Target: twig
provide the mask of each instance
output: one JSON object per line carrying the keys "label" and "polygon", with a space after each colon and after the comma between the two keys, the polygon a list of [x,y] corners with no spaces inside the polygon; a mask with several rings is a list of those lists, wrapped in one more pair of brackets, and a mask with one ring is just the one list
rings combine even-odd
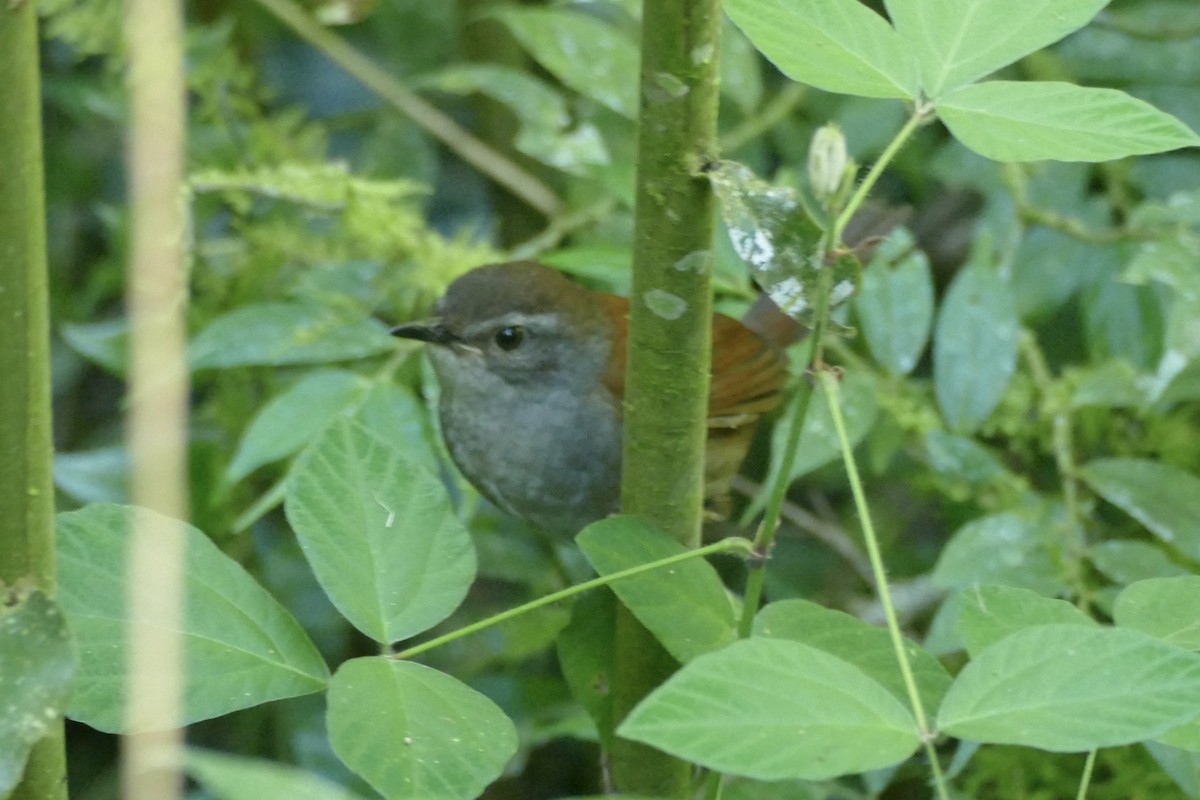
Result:
{"label": "twig", "polygon": [[319,24],[291,0],[256,0],[259,4],[276,16],[298,35],[320,50],[329,58],[379,96],[447,146],[463,159],[532,207],[550,217],[560,213],[565,205],[556,193],[535,176],[461,127],[449,116],[405,86],[344,40]]}
{"label": "twig", "polygon": [[[844,560],[867,585],[873,585],[873,578],[869,562],[866,557],[840,526],[816,515],[792,502],[784,500],[780,509],[781,517],[796,527],[810,534],[823,543]],[[742,476],[736,476],[731,485],[734,490],[748,497],[756,496],[762,489],[761,485]]]}

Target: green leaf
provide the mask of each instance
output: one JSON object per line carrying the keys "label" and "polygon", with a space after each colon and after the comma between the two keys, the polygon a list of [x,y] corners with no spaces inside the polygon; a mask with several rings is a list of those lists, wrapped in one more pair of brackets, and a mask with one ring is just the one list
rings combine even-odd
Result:
{"label": "green leaf", "polygon": [[1200,576],[1189,576],[1155,578],[1139,581],[1128,586],[1117,596],[1113,611],[1113,619],[1118,626],[1138,630],[1189,650],[1200,650]]}
{"label": "green leaf", "polygon": [[928,97],[936,99],[948,91],[969,83],[1059,40],[1086,25],[1110,0],[885,0],[886,8],[900,36],[915,55],[921,66],[921,88]]}
{"label": "green leaf", "polygon": [[185,546],[183,644],[184,674],[183,721],[185,725],[277,699],[321,691],[329,675],[323,659],[293,617],[239,565],[219,550],[204,533],[183,523],[167,520],[151,511],[134,507],[96,504],[57,516],[57,544],[59,599],[78,642],[80,665],[68,715],[105,732],[121,732],[125,728],[126,646],[132,627],[141,623],[129,619],[126,604],[129,544],[136,517],[147,514],[170,528],[162,534],[183,537]]}
{"label": "green leaf", "polygon": [[64,324],[58,329],[65,342],[79,354],[117,376],[124,375],[128,350],[128,320],[118,319],[86,324],[70,323]]}
{"label": "green leaf", "polygon": [[409,460],[425,465],[430,471],[438,472],[442,466],[434,443],[436,434],[430,420],[430,408],[408,388],[386,380],[374,382],[367,391],[352,418],[375,436],[402,450]]}
{"label": "green leaf", "polygon": [[916,249],[911,233],[901,230],[890,236],[865,271],[861,291],[855,301],[855,309],[868,346],[876,361],[894,375],[907,375],[916,367],[929,336],[934,310],[934,288],[928,259],[922,251]]}
{"label": "green leaf", "polygon": [[191,749],[185,754],[186,771],[201,784],[211,796],[220,800],[361,800],[362,796],[311,772],[295,767],[266,760],[234,756],[207,750]]}
{"label": "green leaf", "polygon": [[53,472],[55,487],[81,503],[96,502],[125,503],[129,498],[129,475],[130,467],[128,453],[124,446],[115,446],[70,453],[58,452],[54,453]]}
{"label": "green leaf", "polygon": [[335,421],[296,461],[288,483],[284,510],[319,581],[337,607],[354,626],[378,642],[391,643],[424,631],[448,617],[463,599],[475,575],[475,558],[469,535],[457,517],[442,482],[428,470],[348,418]]}
{"label": "green leaf", "polygon": [[910,713],[891,693],[850,663],[810,646],[792,641],[755,637],[702,656],[682,668],[638,705],[618,728],[618,735],[639,741],[713,770],[765,780],[799,779],[818,780],[890,766],[907,758],[919,744],[915,723]]}
{"label": "green leaf", "polygon": [[760,51],[786,75],[794,80],[831,92],[879,98],[916,98],[919,92],[918,66],[905,43],[885,19],[861,4],[842,0],[725,0],[725,12]]}
{"label": "green leaf", "polygon": [[997,457],[984,446],[973,439],[954,435],[940,428],[933,428],[925,434],[924,444],[929,466],[945,478],[949,480],[971,484],[985,484],[1006,477],[1009,473]]}
{"label": "green leaf", "polygon": [[1143,524],[1148,530],[1192,559],[1200,561],[1200,477],[1172,466],[1142,459],[1114,458],[1094,460],[1083,466],[1079,473],[1093,490]]}
{"label": "green leaf", "polygon": [[750,267],[756,281],[784,313],[803,322],[810,321],[815,311],[815,300],[823,270],[833,269],[830,279],[830,308],[835,307],[848,300],[857,290],[861,277],[861,267],[854,258],[838,259],[832,266],[813,259],[812,254],[823,233],[804,208],[795,189],[773,186],[757,177],[748,167],[733,161],[722,161],[706,172],[719,201],[730,240],[736,252]]}
{"label": "green leaf", "polygon": [[721,49],[719,64],[722,102],[730,102],[745,116],[750,117],[760,105],[763,95],[763,73],[758,53],[747,37],[726,18],[723,23],[720,41]]}
{"label": "green leaf", "polygon": [[489,15],[499,19],[537,62],[568,87],[629,119],[636,120],[638,115],[638,80],[640,57],[637,45],[631,37],[597,17],[563,8],[521,8],[510,6],[490,10]]}
{"label": "green leaf", "polygon": [[[611,587],[621,601],[659,640],[670,654],[682,663],[736,640],[733,606],[715,569],[702,558],[694,558],[665,568],[614,582]],[[669,536],[637,517],[615,516],[589,525],[575,539],[596,572],[602,576],[686,552],[685,548]]]}
{"label": "green leaf", "polygon": [[1003,584],[1031,589],[1041,594],[1052,595],[1065,588],[1056,564],[1047,548],[1047,541],[1053,534],[1054,519],[1043,513],[1024,513],[1007,512],[974,519],[957,530],[942,551],[931,577],[933,584],[946,590],[967,588],[984,584]]}
{"label": "green leaf", "polygon": [[0,586],[0,797],[7,797],[22,779],[25,763],[32,747],[48,733],[53,725],[59,722],[67,702],[76,665],[76,654],[71,634],[60,608],[40,590],[22,591]]}
{"label": "green leaf", "polygon": [[1182,576],[1189,574],[1186,570],[1170,561],[1160,547],[1146,542],[1122,540],[1114,540],[1095,544],[1089,548],[1088,555],[1093,565],[1109,579],[1119,584],[1128,584],[1149,578]]}
{"label": "green leaf", "polygon": [[956,431],[972,430],[990,415],[997,405],[1015,370],[1019,335],[1019,324],[1011,288],[985,259],[979,259],[958,274],[949,287],[938,318],[934,341],[933,373],[937,400],[948,426]]}
{"label": "green leaf", "polygon": [[392,800],[469,800],[478,796],[486,785],[500,776],[508,759],[517,751],[515,726],[491,700],[447,675],[417,663],[370,657],[343,662],[330,683],[328,717],[329,740],[340,759],[386,797]]}
{"label": "green leaf", "polygon": [[1159,765],[1184,792],[1188,798],[1200,798],[1200,753],[1189,752],[1154,742],[1146,742],[1145,747]]}
{"label": "green leaf", "polygon": [[[909,700],[890,635],[886,629],[870,625],[844,612],[826,608],[806,600],[784,600],[771,603],[759,612],[754,621],[754,633],[761,636],[786,639],[811,646],[851,663],[869,677],[888,689],[896,699],[907,705]],[[921,699],[926,709],[937,709],[951,682],[950,675],[938,660],[915,643],[906,640],[905,645]]]}
{"label": "green leaf", "polygon": [[189,364],[193,370],[254,365],[277,366],[292,364],[323,363],[361,358],[393,350],[396,345],[381,322],[365,317],[351,318],[331,307],[308,303],[264,303],[242,306],[214,320],[191,341],[188,352]]}
{"label": "green leaf", "polygon": [[1136,369],[1149,370],[1160,357],[1164,339],[1164,317],[1161,302],[1153,288],[1148,286],[1136,286],[1120,282],[1115,272],[1097,276],[1092,284],[1084,289],[1082,297],[1085,342],[1092,361],[1096,362],[1112,358],[1125,359]]}
{"label": "green leaf", "polygon": [[416,86],[463,94],[479,92],[507,106],[521,123],[513,143],[521,152],[544,163],[568,172],[581,173],[586,165],[600,165],[609,163],[609,156],[599,132],[594,125],[583,123],[571,129],[571,118],[564,98],[546,83],[530,74],[517,69],[493,64],[454,64],[414,82]]}
{"label": "green leaf", "polygon": [[1170,730],[1158,736],[1155,741],[1178,748],[1200,754],[1200,717],[1186,724]]}
{"label": "green leaf", "polygon": [[979,154],[996,161],[1027,161],[1048,160],[1097,162],[1200,145],[1200,137],[1176,118],[1123,92],[1114,89],[1085,87],[1059,82],[992,81],[963,87],[938,100],[936,112],[957,139]]}
{"label": "green leaf", "polygon": [[356,373],[340,370],[319,370],[309,374],[272,399],[259,410],[244,433],[226,472],[226,479],[231,483],[240,480],[261,466],[286,457],[302,449],[327,425],[334,415],[347,408],[365,392],[370,383]]}
{"label": "green leaf", "polygon": [[1018,631],[1038,625],[1051,624],[1071,624],[1095,626],[1095,621],[1066,601],[1046,597],[1028,589],[999,585],[983,585],[962,591],[957,631],[969,654],[975,658],[989,646]]}
{"label": "green leaf", "polygon": [[939,714],[939,729],[949,735],[981,742],[1030,746],[1054,752],[1077,752],[1131,743],[1150,738],[1193,719],[1200,708],[1200,656],[1133,630],[1057,624],[1038,626],[1014,633],[983,651],[962,670],[948,693]]}
{"label": "green leaf", "polygon": [[1108,407],[1127,407],[1136,408],[1146,401],[1145,392],[1138,384],[1138,375],[1131,365],[1123,360],[1109,360],[1095,366],[1078,371],[1073,376],[1075,384],[1071,399],[1071,405],[1076,408],[1092,405]]}
{"label": "green leaf", "polygon": [[609,689],[612,683],[616,598],[609,591],[592,591],[577,597],[571,609],[571,621],[556,640],[556,650],[564,678],[575,700],[584,707],[595,724],[602,748],[606,751],[611,751],[613,735],[612,695]]}

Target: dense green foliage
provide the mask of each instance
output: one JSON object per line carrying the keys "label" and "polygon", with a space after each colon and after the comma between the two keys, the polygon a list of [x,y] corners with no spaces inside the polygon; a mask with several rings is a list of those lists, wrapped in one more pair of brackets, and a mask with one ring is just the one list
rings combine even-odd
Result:
{"label": "dense green foliage", "polygon": [[[730,532],[749,537],[780,472],[795,480],[765,575],[766,607],[742,642],[724,588],[743,589],[745,564],[727,555],[619,583],[616,594],[686,667],[616,731],[729,775],[723,798],[925,797],[931,792],[919,721],[928,721],[952,797],[1074,797],[1091,750],[1089,798],[1200,798],[1200,150],[1200,8],[1186,0],[1115,0],[1067,0],[1061,29],[1033,24],[995,42],[967,29],[960,54],[939,48],[958,0],[878,3],[729,0],[721,50],[721,166],[711,172],[725,211],[712,254],[718,308],[737,315],[756,296],[752,276],[778,299],[789,274],[848,287],[824,337],[824,361],[840,368],[841,421],[827,404],[831,382],[814,394],[795,463],[783,464],[791,409],[759,437]],[[351,78],[279,21],[280,2],[207,0],[189,7],[192,418],[186,640],[190,742],[265,763],[196,751],[188,766],[200,797],[555,797],[600,792],[599,745],[614,735],[603,689],[613,594],[585,593],[396,661],[382,658],[584,580],[678,554],[678,546],[627,518],[599,523],[575,542],[546,540],[483,502],[450,466],[435,426],[436,385],[417,348],[386,336],[387,325],[420,316],[454,276],[490,259],[536,256],[599,288],[627,291],[633,196],[638,6],[633,0],[548,5],[326,0],[311,10],[354,20],[332,31],[493,147],[484,162],[514,167],[522,177],[503,190],[428,132],[431,117]],[[124,105],[118,0],[44,1],[44,75],[62,604],[84,653],[67,732],[73,796],[87,800],[115,797],[115,737],[120,721],[122,543],[129,524],[122,431],[124,205],[120,161]],[[909,207],[908,223],[870,253],[813,258],[866,167],[824,189],[812,186],[811,136],[834,121],[860,165],[889,159],[866,208]],[[916,709],[894,657],[835,430],[842,423],[863,479],[921,700]],[[797,245],[791,266],[747,245],[759,231]],[[1036,4],[975,0],[1003,20]],[[798,25],[823,41],[820,58],[797,45]],[[792,19],[797,6],[835,11]]]}

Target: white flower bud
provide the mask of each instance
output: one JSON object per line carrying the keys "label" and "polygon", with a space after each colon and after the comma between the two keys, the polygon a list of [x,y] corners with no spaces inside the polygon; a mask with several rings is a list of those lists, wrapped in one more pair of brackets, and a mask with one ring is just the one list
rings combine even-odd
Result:
{"label": "white flower bud", "polygon": [[821,199],[828,198],[839,192],[848,163],[848,158],[845,139],[837,125],[830,123],[823,126],[816,131],[811,142],[807,166],[809,182],[816,196]]}

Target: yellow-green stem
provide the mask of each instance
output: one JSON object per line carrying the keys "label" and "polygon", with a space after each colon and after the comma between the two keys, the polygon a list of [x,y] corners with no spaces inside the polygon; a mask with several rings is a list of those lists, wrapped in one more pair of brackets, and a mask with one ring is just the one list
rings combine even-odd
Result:
{"label": "yellow-green stem", "polygon": [[916,130],[932,113],[932,108],[919,104],[901,129],[891,141],[860,183],[834,222],[829,238],[832,247],[840,247],[843,233],[850,220],[860,207],[884,170],[908,139]]}
{"label": "yellow-green stem", "polygon": [[1080,783],[1075,800],[1086,800],[1086,797],[1094,767],[1098,750],[1094,749],[1088,752],[1081,777]]}
{"label": "yellow-green stem", "polygon": [[938,796],[942,800],[949,800],[948,792],[933,743],[934,733],[930,728],[917,686],[893,603],[877,538],[840,407],[838,379],[832,370],[821,369],[817,376],[823,389],[840,446],[857,513],[860,517],[865,543],[877,585],[877,590],[906,690],[922,743],[928,756]]}
{"label": "yellow-green stem", "polygon": [[749,555],[753,546],[745,539],[731,537],[700,548],[596,578],[539,598],[396,653],[393,657],[397,659],[408,659],[459,639],[490,628],[537,609],[569,598],[581,593],[684,561],[717,553],[740,551]]}

